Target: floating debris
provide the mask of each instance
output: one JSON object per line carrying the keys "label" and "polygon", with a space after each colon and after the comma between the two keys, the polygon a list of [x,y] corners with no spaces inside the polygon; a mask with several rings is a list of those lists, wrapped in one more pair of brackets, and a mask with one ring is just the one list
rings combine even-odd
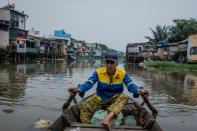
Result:
{"label": "floating debris", "polygon": [[49,127],[52,123],[52,121],[43,119],[44,118],[41,118],[37,120],[34,125],[34,128],[45,129]]}

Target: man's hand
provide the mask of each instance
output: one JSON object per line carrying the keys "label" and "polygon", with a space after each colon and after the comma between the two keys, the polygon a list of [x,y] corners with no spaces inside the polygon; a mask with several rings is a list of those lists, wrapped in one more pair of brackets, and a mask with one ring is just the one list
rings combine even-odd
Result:
{"label": "man's hand", "polygon": [[74,94],[78,93],[79,90],[76,88],[72,87],[68,89],[69,94],[72,95],[76,95]]}
{"label": "man's hand", "polygon": [[137,93],[145,96],[149,96],[149,94],[148,90],[143,89],[139,89],[138,88]]}

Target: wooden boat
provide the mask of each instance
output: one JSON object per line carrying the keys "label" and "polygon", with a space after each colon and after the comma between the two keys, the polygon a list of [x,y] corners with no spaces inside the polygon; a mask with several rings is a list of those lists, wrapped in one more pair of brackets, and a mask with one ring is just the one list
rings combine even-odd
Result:
{"label": "wooden boat", "polygon": [[[122,112],[124,116],[128,116],[129,115],[134,116],[134,117],[136,121],[136,125],[126,125],[112,126],[112,131],[162,131],[154,116],[156,116],[157,112],[157,111],[152,105],[149,101],[147,97],[143,97],[144,101],[144,103],[146,103],[152,112],[153,113],[151,113],[140,104],[135,101],[131,98],[129,100],[123,109]],[[79,108],[80,107],[76,106],[80,104],[80,102],[77,103],[75,96],[70,96],[70,97],[67,102],[63,105],[63,109],[65,113],[66,112],[70,109],[69,113],[66,114],[70,116],[67,117],[73,120],[71,121],[75,120],[76,121],[72,123],[63,130],[66,131],[106,131],[106,129],[102,126],[93,125],[89,124],[83,124],[79,122]],[[73,99],[76,104],[76,105],[71,107],[67,109]],[[81,102],[87,99],[88,97],[81,101]],[[75,117],[77,118],[72,118]]]}

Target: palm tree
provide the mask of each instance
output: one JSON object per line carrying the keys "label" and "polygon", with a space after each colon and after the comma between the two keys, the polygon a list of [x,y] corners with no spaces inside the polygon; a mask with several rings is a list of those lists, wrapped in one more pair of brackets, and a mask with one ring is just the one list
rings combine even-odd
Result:
{"label": "palm tree", "polygon": [[155,29],[154,31],[151,27],[150,29],[153,35],[153,38],[148,36],[145,36],[146,40],[147,38],[149,42],[148,43],[152,45],[156,45],[160,43],[162,41],[168,41],[169,35],[169,26],[164,26],[162,27],[161,25],[157,25],[155,28]]}
{"label": "palm tree", "polygon": [[189,35],[194,34],[196,34],[197,32],[197,23],[196,19],[192,19],[192,18],[188,20],[184,19],[176,19],[172,21],[175,23],[175,26],[171,26],[169,30],[170,30],[170,33],[171,35],[169,39],[170,42],[176,42],[181,41],[187,39]]}

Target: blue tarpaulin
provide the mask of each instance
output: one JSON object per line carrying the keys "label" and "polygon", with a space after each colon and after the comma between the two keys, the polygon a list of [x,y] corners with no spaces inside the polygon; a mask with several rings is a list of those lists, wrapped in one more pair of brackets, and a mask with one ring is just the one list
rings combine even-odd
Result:
{"label": "blue tarpaulin", "polygon": [[63,30],[55,30],[54,32],[54,36],[59,37],[67,38],[71,38],[71,34],[65,33],[66,32],[62,29]]}
{"label": "blue tarpaulin", "polygon": [[160,41],[159,42],[160,45],[164,45],[168,42],[166,40],[162,40]]}

